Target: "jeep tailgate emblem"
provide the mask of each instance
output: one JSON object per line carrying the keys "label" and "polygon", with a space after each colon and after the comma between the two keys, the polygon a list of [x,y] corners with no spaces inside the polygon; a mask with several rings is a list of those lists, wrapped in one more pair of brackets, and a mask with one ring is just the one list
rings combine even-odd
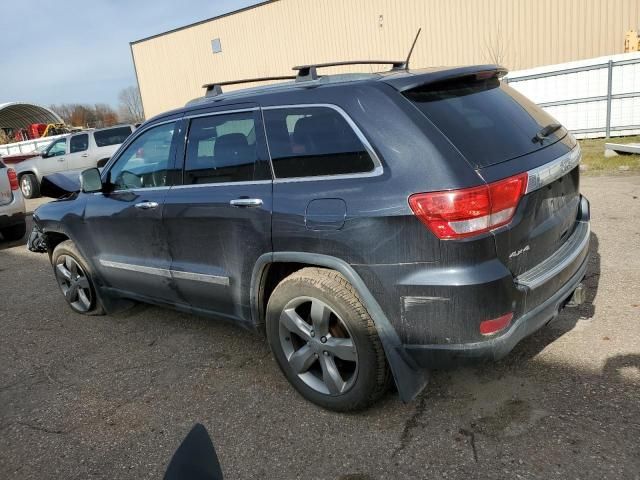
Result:
{"label": "jeep tailgate emblem", "polygon": [[518,250],[511,252],[511,255],[510,253],[509,258],[512,258],[517,257],[526,252],[530,250],[530,246],[528,245],[526,245],[526,246]]}

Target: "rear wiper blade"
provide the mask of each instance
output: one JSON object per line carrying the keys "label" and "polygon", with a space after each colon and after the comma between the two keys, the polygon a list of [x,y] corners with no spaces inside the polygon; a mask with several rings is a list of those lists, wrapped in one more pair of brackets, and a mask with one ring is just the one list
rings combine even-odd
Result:
{"label": "rear wiper blade", "polygon": [[532,138],[532,142],[536,143],[537,142],[541,142],[547,137],[556,131],[563,127],[562,125],[557,123],[553,123],[544,127]]}

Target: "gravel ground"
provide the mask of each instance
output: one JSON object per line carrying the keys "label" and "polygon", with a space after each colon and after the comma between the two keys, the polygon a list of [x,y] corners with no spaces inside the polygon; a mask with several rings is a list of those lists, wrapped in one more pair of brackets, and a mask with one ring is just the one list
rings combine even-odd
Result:
{"label": "gravel ground", "polygon": [[203,423],[212,434],[226,478],[307,478],[340,479],[427,478],[640,478],[640,176],[584,178],[583,189],[593,205],[592,261],[587,275],[588,303],[578,309],[566,310],[544,329],[523,342],[502,362],[433,373],[430,385],[416,401],[405,405],[392,392],[365,413],[332,414],[304,401],[288,385],[272,359],[265,342],[259,336],[224,323],[143,305],[123,314],[106,317],[85,317],[71,313],[59,292],[46,256],[28,253],[22,244],[0,243],[0,404],[0,478],[40,479],[45,478],[160,478],[172,453],[196,420]]}

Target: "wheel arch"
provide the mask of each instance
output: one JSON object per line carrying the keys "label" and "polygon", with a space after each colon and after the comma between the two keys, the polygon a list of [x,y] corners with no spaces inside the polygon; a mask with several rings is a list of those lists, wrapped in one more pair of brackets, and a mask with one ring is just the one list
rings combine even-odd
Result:
{"label": "wheel arch", "polygon": [[25,175],[30,174],[35,176],[37,181],[38,177],[38,175],[36,170],[34,168],[30,168],[30,169],[18,172],[17,171],[17,175],[19,180]]}
{"label": "wheel arch", "polygon": [[386,357],[392,372],[401,399],[406,402],[415,398],[428,383],[428,372],[419,368],[405,353],[400,338],[380,306],[364,282],[354,269],[345,261],[336,257],[305,252],[272,252],[260,256],[253,270],[250,289],[250,297],[252,320],[257,327],[261,327],[264,323],[264,306],[269,297],[264,294],[276,287],[269,284],[269,272],[276,266],[281,264],[290,265],[283,270],[290,273],[309,266],[329,268],[340,272],[351,284],[355,289],[373,321],[384,349]]}
{"label": "wheel arch", "polygon": [[71,240],[71,238],[65,233],[53,230],[48,231],[44,232],[46,236],[46,243],[49,256],[51,258],[54,249],[61,243],[67,240]]}
{"label": "wheel arch", "polygon": [[68,232],[58,224],[51,227],[43,228],[43,233],[46,237],[47,249],[50,261],[52,257],[54,249],[61,243],[67,240],[71,241],[82,257],[83,260],[93,281],[96,295],[102,307],[107,314],[117,313],[125,310],[133,304],[131,300],[111,295],[108,290],[104,288],[105,284],[99,270],[89,254],[87,254],[81,242],[77,242],[73,235]]}

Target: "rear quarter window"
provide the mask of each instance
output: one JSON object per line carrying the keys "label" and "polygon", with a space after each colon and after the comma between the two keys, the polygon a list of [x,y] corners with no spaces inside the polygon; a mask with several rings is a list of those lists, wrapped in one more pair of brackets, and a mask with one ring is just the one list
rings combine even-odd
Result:
{"label": "rear quarter window", "polygon": [[373,159],[352,127],[338,111],[328,107],[288,107],[284,108],[265,109],[264,113],[268,144],[276,178],[292,178],[337,175],[366,173],[374,170],[375,166]]}
{"label": "rear quarter window", "polygon": [[132,132],[131,127],[128,126],[124,127],[119,127],[108,129],[106,129],[94,132],[94,137],[96,145],[99,147],[122,144],[131,133]]}

